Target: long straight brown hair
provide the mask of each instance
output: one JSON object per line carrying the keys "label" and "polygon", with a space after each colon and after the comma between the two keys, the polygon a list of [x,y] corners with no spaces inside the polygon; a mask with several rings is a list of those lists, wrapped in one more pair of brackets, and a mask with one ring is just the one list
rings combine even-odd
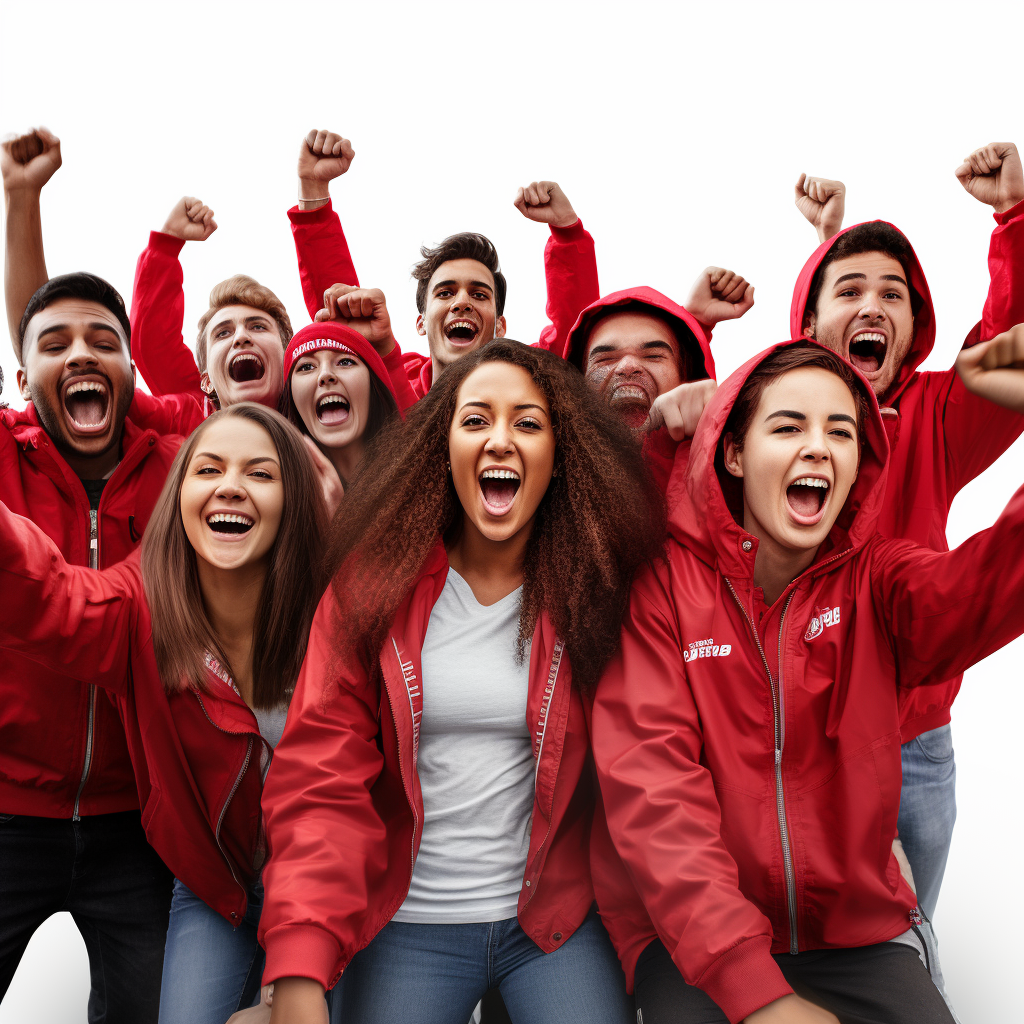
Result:
{"label": "long straight brown hair", "polygon": [[299,433],[277,413],[256,403],[242,402],[215,413],[196,429],[177,454],[142,541],[142,576],[152,620],[153,642],[160,676],[168,692],[192,686],[207,690],[206,656],[211,653],[229,672],[233,671],[204,607],[196,556],[184,528],[180,511],[180,490],[199,440],[212,423],[229,415],[249,420],[263,428],[273,441],[281,468],[283,491],[283,512],[253,622],[253,707],[270,708],[278,705],[291,693],[303,659],[313,614],[328,581],[323,554],[329,519],[312,460]]}

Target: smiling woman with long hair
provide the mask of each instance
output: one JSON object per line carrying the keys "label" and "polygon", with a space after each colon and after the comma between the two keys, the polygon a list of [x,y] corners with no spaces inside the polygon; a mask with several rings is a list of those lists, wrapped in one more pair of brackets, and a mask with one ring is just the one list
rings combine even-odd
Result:
{"label": "smiling woman with long hair", "polygon": [[222,1024],[233,1011],[251,1004],[258,991],[262,954],[255,936],[262,898],[260,872],[266,851],[260,806],[264,775],[284,722],[316,603],[326,583],[321,550],[328,519],[316,473],[301,436],[275,412],[244,402],[208,417],[180,450],[148,525],[140,554],[104,572],[67,564],[40,529],[0,505],[0,570],[9,605],[0,624],[0,645],[108,691],[123,721],[138,786],[147,838],[176,877],[164,963],[160,1021]]}
{"label": "smiling woman with long hair", "polygon": [[375,472],[358,480],[334,523],[334,585],[318,609],[288,728],[264,797],[271,851],[261,935],[268,953],[266,981],[276,981],[273,1020],[322,1020],[322,991],[342,976],[342,1014],[361,1023],[407,1020],[464,1024],[484,990],[497,985],[516,1021],[626,1022],[633,1018],[620,967],[594,908],[588,849],[594,797],[584,701],[618,642],[620,617],[634,570],[658,551],[663,529],[661,503],[630,432],[590,390],[577,370],[549,353],[500,339],[450,366],[401,424],[383,431],[371,454]]}

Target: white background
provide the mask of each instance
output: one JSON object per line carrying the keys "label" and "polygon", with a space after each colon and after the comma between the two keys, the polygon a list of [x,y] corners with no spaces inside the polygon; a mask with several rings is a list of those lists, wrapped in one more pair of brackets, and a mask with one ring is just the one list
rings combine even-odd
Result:
{"label": "white background", "polygon": [[[362,283],[384,288],[402,346],[416,349],[414,287],[407,274],[420,246],[460,230],[481,230],[496,241],[509,284],[508,335],[534,341],[544,323],[543,227],[523,220],[511,204],[517,186],[539,178],[559,180],[596,241],[603,292],[649,283],[682,301],[696,272],[709,263],[736,269],[757,285],[757,304],[742,322],[720,326],[714,344],[720,379],[753,352],[787,336],[792,282],[817,239],[793,206],[793,184],[800,171],[842,178],[848,184],[847,223],[877,217],[891,219],[909,235],[927,271],[937,307],[938,343],[928,367],[946,368],[983,307],[991,213],[963,191],[952,173],[966,152],[991,141],[1024,141],[1018,43],[1024,18],[1019,4],[593,3],[587,5],[483,3],[131,4],[1,3],[0,132],[45,124],[62,138],[64,165],[43,193],[43,217],[50,274],[88,268],[106,277],[129,299],[136,257],[181,194],[198,195],[215,209],[221,229],[206,243],[185,246],[186,338],[190,340],[214,282],[245,272],[278,291],[298,327],[306,322],[285,209],[294,202],[297,143],[310,127],[331,128],[352,139],[357,155],[351,172],[332,186]],[[1021,642],[969,672],[953,715],[960,813],[936,923],[950,993],[965,1023],[1020,1020],[1018,933],[1024,902],[1020,877]],[[89,981],[84,946],[66,914],[37,932],[0,1013],[0,1024],[83,1021]],[[948,531],[952,543],[989,524],[1024,476],[1024,451],[1019,444],[955,501]],[[12,353],[0,344],[8,402],[18,406]]]}

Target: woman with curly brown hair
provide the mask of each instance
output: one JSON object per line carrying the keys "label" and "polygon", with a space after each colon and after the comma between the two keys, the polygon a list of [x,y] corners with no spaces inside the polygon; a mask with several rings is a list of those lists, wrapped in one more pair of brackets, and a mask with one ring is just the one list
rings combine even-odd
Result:
{"label": "woman with curly brown hair", "polygon": [[449,367],[403,423],[390,426],[374,442],[374,473],[358,479],[335,522],[333,587],[318,609],[287,729],[264,795],[271,852],[261,936],[268,956],[264,982],[275,981],[273,1021],[324,1020],[323,991],[342,976],[342,1017],[370,1023],[396,1020],[463,1024],[486,989],[498,986],[516,1024],[553,1020],[624,1024],[633,1017],[621,969],[593,905],[588,846],[594,796],[584,703],[618,642],[620,622],[633,572],[659,550],[663,530],[663,508],[631,434],[569,364],[546,352],[498,339]]}

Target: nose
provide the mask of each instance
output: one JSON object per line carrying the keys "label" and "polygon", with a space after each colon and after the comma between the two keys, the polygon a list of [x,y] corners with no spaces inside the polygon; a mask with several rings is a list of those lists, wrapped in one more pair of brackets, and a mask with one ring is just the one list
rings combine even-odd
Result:
{"label": "nose", "polygon": [[248,496],[241,478],[241,471],[229,469],[220,480],[216,489],[215,494],[219,499],[231,501],[242,501]]}
{"label": "nose", "polygon": [[328,366],[320,370],[318,378],[318,386],[323,387],[337,383],[338,378],[333,366]]}
{"label": "nose", "polygon": [[485,446],[485,451],[492,455],[499,456],[511,454],[515,449],[510,422],[503,417],[499,417],[495,421],[489,434]]}
{"label": "nose", "polygon": [[98,360],[94,351],[88,346],[83,338],[76,338],[67,351],[65,362],[69,368],[81,368],[85,366],[98,366]]}
{"label": "nose", "polygon": [[454,295],[450,309],[454,312],[464,311],[467,312],[472,309],[472,300],[467,290],[461,289]]}
{"label": "nose", "polygon": [[858,314],[861,319],[869,320],[882,319],[884,315],[878,295],[875,291],[867,291],[864,296],[861,308]]}
{"label": "nose", "polygon": [[235,333],[232,342],[233,347],[248,345],[252,344],[251,335],[248,328],[244,322],[237,324]]}
{"label": "nose", "polygon": [[634,354],[630,353],[623,356],[616,364],[613,373],[616,377],[627,377],[639,374],[643,369],[641,361]]}
{"label": "nose", "polygon": [[827,444],[824,432],[820,430],[809,430],[805,436],[805,440],[800,456],[803,461],[815,463],[828,463],[830,459],[830,451]]}

